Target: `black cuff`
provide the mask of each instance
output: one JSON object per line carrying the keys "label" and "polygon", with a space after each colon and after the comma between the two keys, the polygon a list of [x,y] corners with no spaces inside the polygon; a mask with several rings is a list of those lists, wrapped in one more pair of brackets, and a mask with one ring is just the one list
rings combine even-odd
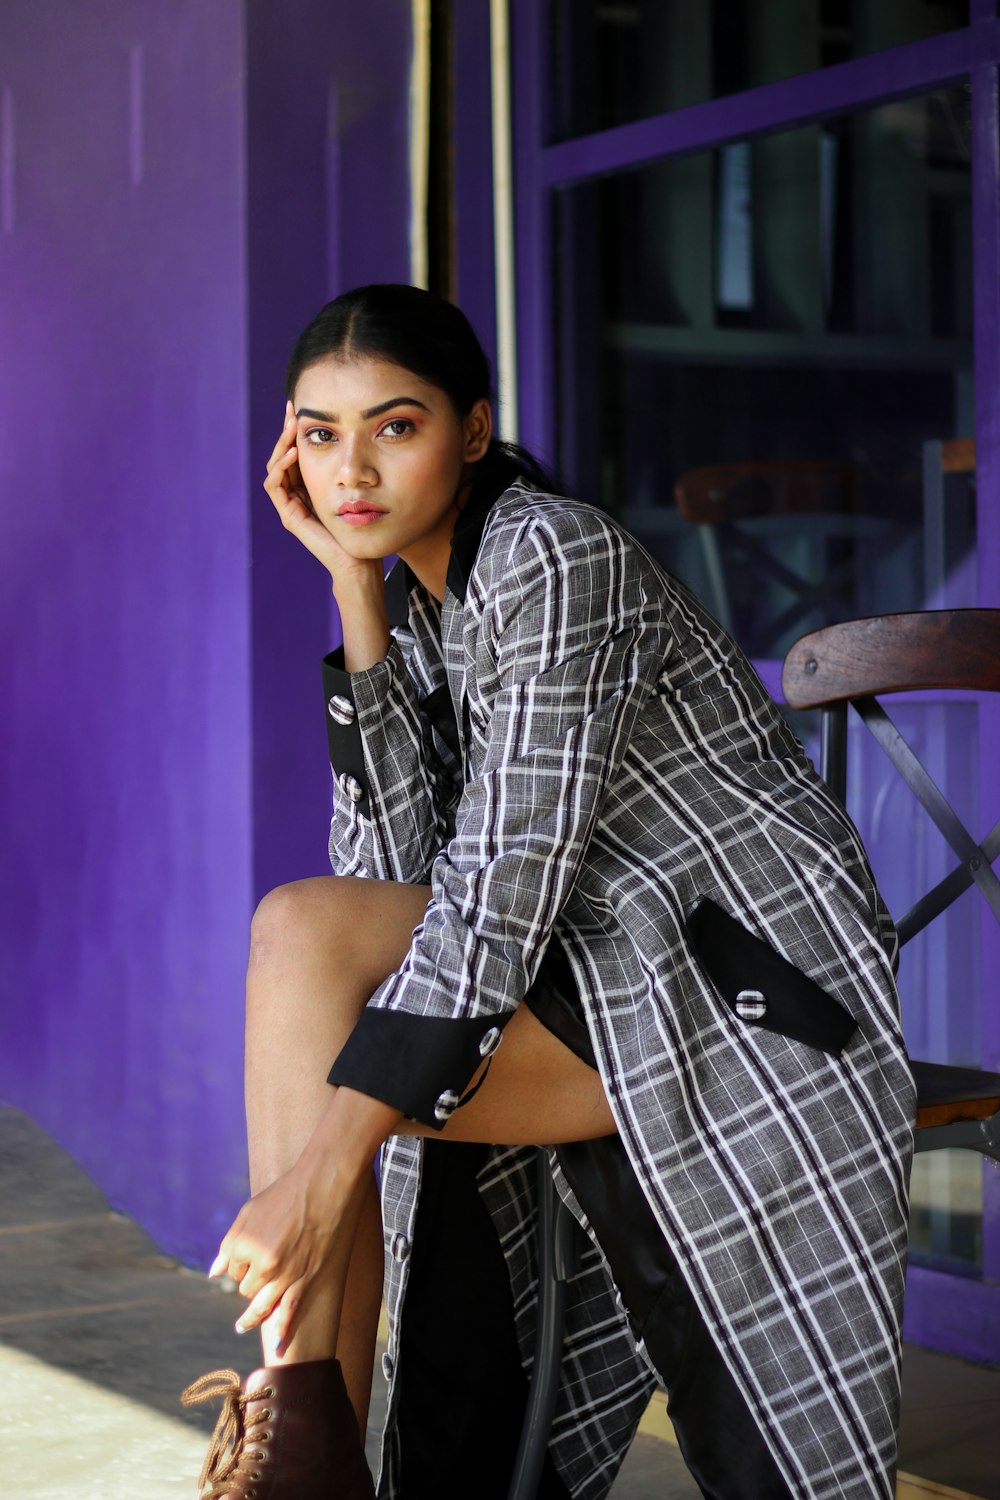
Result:
{"label": "black cuff", "polygon": [[363,745],[350,674],[343,668],[344,654],[341,646],[323,658],[323,676],[328,744],[331,765],[343,791],[357,806],[359,812],[367,817],[371,811],[364,762]]}
{"label": "black cuff", "polygon": [[509,1017],[450,1019],[370,1007],[365,1010],[329,1072],[328,1082],[358,1090],[395,1107],[409,1118],[440,1130],[458,1105],[471,1076],[483,1059],[491,1056],[501,1041],[503,1023]]}

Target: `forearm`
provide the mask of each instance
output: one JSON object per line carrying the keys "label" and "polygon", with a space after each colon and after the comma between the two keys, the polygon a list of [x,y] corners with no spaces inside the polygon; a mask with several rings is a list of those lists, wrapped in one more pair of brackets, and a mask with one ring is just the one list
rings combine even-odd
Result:
{"label": "forearm", "polygon": [[331,1098],[300,1158],[300,1164],[310,1177],[326,1185],[338,1196],[345,1194],[351,1197],[367,1179],[378,1151],[403,1117],[400,1111],[382,1101],[347,1087],[340,1087],[331,1091]]}
{"label": "forearm", "polygon": [[385,660],[390,644],[390,634],[386,609],[384,584],[380,566],[350,580],[335,581],[334,592],[340,615],[343,633],[345,670],[352,673],[366,670]]}

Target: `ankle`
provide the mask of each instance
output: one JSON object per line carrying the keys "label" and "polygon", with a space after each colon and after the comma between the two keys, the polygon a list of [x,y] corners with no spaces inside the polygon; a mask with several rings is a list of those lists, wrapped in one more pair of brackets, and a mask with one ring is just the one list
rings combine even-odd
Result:
{"label": "ankle", "polygon": [[269,1336],[267,1330],[263,1328],[261,1339],[262,1361],[265,1366],[277,1367],[336,1358],[336,1345],[329,1337],[321,1337],[311,1330],[303,1330],[301,1334],[295,1333],[285,1346],[279,1345],[275,1336]]}

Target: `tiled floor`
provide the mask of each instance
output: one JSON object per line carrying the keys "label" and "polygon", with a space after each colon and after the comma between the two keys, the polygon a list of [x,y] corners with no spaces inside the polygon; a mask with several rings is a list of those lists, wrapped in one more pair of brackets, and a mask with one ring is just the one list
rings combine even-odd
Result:
{"label": "tiled floor", "polygon": [[[214,1412],[179,1408],[177,1395],[184,1385],[206,1370],[229,1365],[246,1372],[254,1365],[255,1351],[231,1332],[237,1301],[214,1284],[165,1260],[134,1223],[110,1213],[104,1198],[65,1154],[20,1112],[0,1109],[0,1426],[2,1493],[23,1500],[125,1500],[141,1493],[146,1500],[193,1496]],[[913,1348],[906,1354],[899,1500],[961,1494],[1000,1500],[1000,1375]],[[655,1397],[613,1491],[613,1500],[699,1500],[671,1437],[662,1397]],[[377,1376],[368,1452],[374,1461],[383,1385]]]}

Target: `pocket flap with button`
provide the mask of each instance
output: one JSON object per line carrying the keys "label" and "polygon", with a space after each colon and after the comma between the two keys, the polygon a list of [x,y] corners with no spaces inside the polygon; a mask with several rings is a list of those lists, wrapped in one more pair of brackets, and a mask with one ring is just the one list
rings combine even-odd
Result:
{"label": "pocket flap with button", "polygon": [[731,1010],[744,1021],[838,1056],[854,1035],[858,1024],[848,1010],[804,973],[709,898],[702,899],[687,920],[686,931],[693,952]]}

